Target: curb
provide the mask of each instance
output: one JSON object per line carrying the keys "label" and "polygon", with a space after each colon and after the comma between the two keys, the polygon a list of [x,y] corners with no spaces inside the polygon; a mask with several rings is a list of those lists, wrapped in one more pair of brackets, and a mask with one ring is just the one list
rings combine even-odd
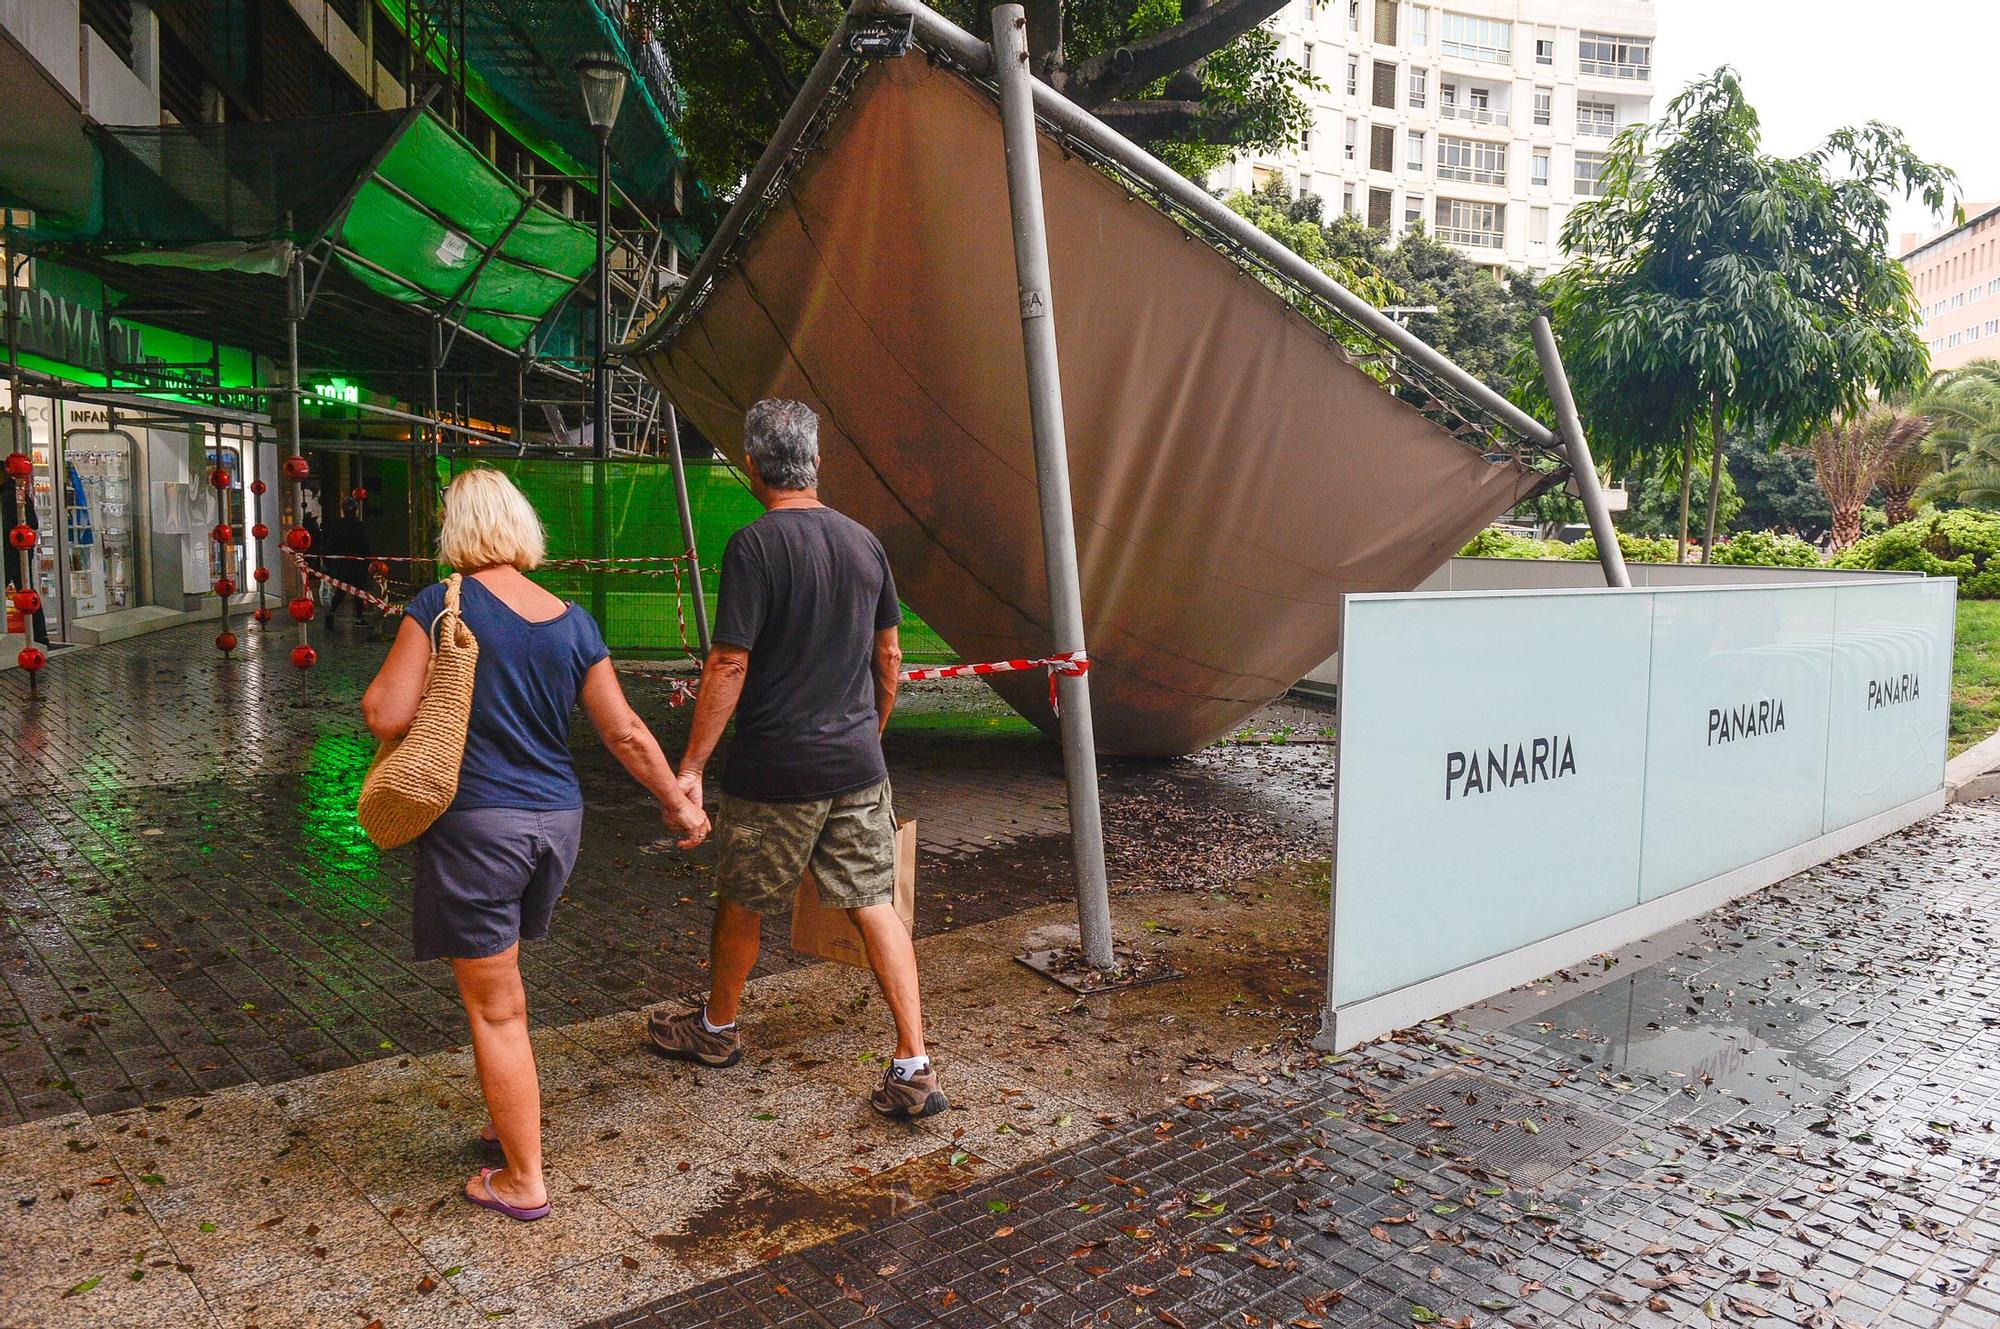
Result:
{"label": "curb", "polygon": [[2000,795],[2000,733],[1996,733],[1948,761],[1945,772],[1945,781],[1948,803],[1970,802]]}

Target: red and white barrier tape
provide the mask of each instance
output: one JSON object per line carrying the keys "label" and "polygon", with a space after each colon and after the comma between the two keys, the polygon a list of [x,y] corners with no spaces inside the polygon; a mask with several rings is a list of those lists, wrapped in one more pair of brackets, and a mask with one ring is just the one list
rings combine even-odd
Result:
{"label": "red and white barrier tape", "polygon": [[1044,669],[1048,672],[1050,705],[1059,716],[1058,679],[1063,676],[1082,676],[1087,674],[1090,662],[1086,651],[1074,651],[1033,659],[1019,659],[971,664],[962,664],[904,671],[899,677],[904,681],[920,681]]}
{"label": "red and white barrier tape", "polygon": [[377,607],[384,615],[401,614],[405,612],[405,606],[396,604],[383,597],[336,578],[317,568],[310,566],[306,557],[295,551],[287,551],[294,562],[303,581],[308,585],[316,580],[355,597],[359,601]]}

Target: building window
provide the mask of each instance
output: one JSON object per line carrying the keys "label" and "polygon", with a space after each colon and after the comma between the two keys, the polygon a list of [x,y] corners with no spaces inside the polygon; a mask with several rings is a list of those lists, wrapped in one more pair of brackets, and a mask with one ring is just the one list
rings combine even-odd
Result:
{"label": "building window", "polygon": [[1579,36],[1579,70],[1581,74],[1620,79],[1645,80],[1651,77],[1650,38],[1621,36],[1600,33],[1584,32]]}
{"label": "building window", "polygon": [[1409,43],[1412,49],[1421,50],[1427,48],[1429,43],[1429,21],[1430,11],[1427,7],[1412,7],[1409,31]]}
{"label": "building window", "polygon": [[1552,89],[1536,88],[1533,93],[1533,125],[1538,126],[1550,126],[1552,122]]}
{"label": "building window", "polygon": [[1342,209],[1343,215],[1352,216],[1356,214],[1355,194],[1354,188],[1350,185],[1343,187],[1342,198]]}
{"label": "building window", "polygon": [[1443,16],[1441,48],[1444,54],[1467,59],[1500,62],[1511,60],[1511,23],[1446,11]]}
{"label": "building window", "polygon": [[1304,71],[1309,75],[1314,72],[1314,60],[1315,48],[1313,43],[1309,42],[1303,44],[1301,64]]}
{"label": "building window", "polygon": [[1348,7],[1348,31],[1358,33],[1360,25],[1360,0],[1349,0]]}
{"label": "building window", "polygon": [[1395,103],[1396,66],[1392,63],[1377,61],[1373,63],[1372,74],[1371,102],[1374,106],[1386,109],[1394,109]]}
{"label": "building window", "polygon": [[1425,146],[1425,132],[1418,130],[1406,130],[1407,148],[1406,169],[1413,173],[1421,173],[1424,168]]}
{"label": "building window", "polygon": [[1529,241],[1533,244],[1547,244],[1549,236],[1549,209],[1545,207],[1531,207],[1529,214]]}
{"label": "building window", "polygon": [[1451,243],[1473,247],[1500,248],[1504,242],[1504,205],[1440,198],[1436,208],[1436,233],[1439,238]]}
{"label": "building window", "polygon": [[1301,130],[1300,151],[1303,157],[1308,163],[1311,159],[1312,141],[1312,133],[1310,125]]}
{"label": "building window", "polygon": [[1357,121],[1350,116],[1345,122],[1344,151],[1344,159],[1351,161],[1356,158],[1358,131]]}
{"label": "building window", "polygon": [[1389,189],[1371,188],[1369,192],[1367,222],[1370,227],[1386,230],[1390,223],[1393,195]]}
{"label": "building window", "polygon": [[1610,137],[1616,134],[1616,108],[1614,104],[1590,101],[1579,99],[1577,106],[1577,132],[1579,136]]}
{"label": "building window", "polygon": [[1409,109],[1425,109],[1427,102],[1428,72],[1421,69],[1412,69],[1409,76],[1408,105]]}
{"label": "building window", "polygon": [[1578,149],[1574,154],[1574,168],[1573,177],[1575,194],[1585,196],[1602,196],[1605,192],[1602,176],[1608,153]]}
{"label": "building window", "polygon": [[1535,42],[1535,63],[1544,66],[1554,66],[1555,44],[1553,39],[1538,37]]}
{"label": "building window", "polygon": [[1394,152],[1395,130],[1393,125],[1379,124],[1370,127],[1371,136],[1369,166],[1371,170],[1389,172],[1394,170]]}
{"label": "building window", "polygon": [[1535,186],[1546,187],[1550,184],[1550,153],[1544,150],[1539,150],[1531,153],[1531,184]]}
{"label": "building window", "polygon": [[1375,0],[1375,45],[1380,46],[1394,46],[1396,42],[1396,0]]}
{"label": "building window", "polygon": [[1358,70],[1359,62],[1357,57],[1348,57],[1346,68],[1346,78],[1345,87],[1347,95],[1354,96],[1358,94]]}
{"label": "building window", "polygon": [[1441,136],[1438,145],[1437,178],[1473,183],[1505,185],[1507,145],[1466,139]]}
{"label": "building window", "polygon": [[1439,114],[1441,118],[1465,120],[1473,123],[1508,126],[1509,114],[1504,110],[1490,109],[1490,90],[1482,87],[1467,88],[1464,96],[1461,100],[1457,83],[1441,83],[1441,103]]}
{"label": "building window", "polygon": [[1425,201],[1423,196],[1412,194],[1406,200],[1403,219],[1404,228],[1406,232],[1422,222],[1425,214]]}

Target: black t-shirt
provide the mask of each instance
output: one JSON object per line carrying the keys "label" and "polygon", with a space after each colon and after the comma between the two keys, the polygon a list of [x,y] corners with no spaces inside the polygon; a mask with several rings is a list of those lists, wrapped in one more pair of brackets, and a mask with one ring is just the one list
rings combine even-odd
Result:
{"label": "black t-shirt", "polygon": [[900,608],[886,554],[872,532],[830,508],[785,508],[768,512],[732,536],[723,558],[715,641],[747,648],[750,658],[721,787],[730,795],[765,802],[808,802],[862,789],[886,779],[874,696],[873,647],[875,632],[900,624]]}

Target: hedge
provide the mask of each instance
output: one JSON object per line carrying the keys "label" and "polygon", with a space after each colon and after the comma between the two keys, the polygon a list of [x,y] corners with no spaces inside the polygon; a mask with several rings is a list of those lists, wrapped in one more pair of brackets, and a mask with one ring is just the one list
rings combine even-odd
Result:
{"label": "hedge", "polygon": [[1716,564],[1784,567],[1819,567],[1823,561],[1814,545],[1795,535],[1764,531],[1742,533],[1715,547],[1711,561]]}
{"label": "hedge", "polygon": [[1967,509],[1942,512],[1932,512],[1874,535],[1865,537],[1833,560],[1833,566],[1859,570],[1896,570],[1920,572],[1933,576],[1954,576],[1960,580],[1959,594],[1962,599],[2000,599],[2000,524],[2000,514]]}

